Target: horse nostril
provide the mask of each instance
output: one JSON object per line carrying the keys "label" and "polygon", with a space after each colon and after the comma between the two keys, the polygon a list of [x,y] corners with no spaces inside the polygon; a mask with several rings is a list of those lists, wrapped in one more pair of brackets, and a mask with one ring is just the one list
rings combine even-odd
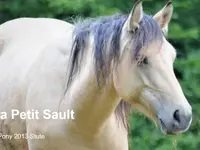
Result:
{"label": "horse nostril", "polygon": [[173,116],[175,120],[176,120],[179,124],[181,120],[180,119],[180,115],[179,110],[177,110],[175,111]]}

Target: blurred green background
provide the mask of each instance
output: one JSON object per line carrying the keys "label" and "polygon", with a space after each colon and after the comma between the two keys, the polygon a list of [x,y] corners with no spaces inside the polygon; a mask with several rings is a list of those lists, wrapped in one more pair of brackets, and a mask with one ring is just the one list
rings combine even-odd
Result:
{"label": "blurred green background", "polygon": [[[200,0],[173,0],[174,8],[174,14],[170,26],[168,39],[174,46],[177,50],[178,58],[175,63],[175,72],[181,84],[185,94],[193,108],[193,124],[188,132],[178,136],[164,136],[160,131],[153,123],[141,115],[132,115],[130,118],[131,122],[130,143],[130,150],[200,150],[200,40]],[[105,15],[110,15],[114,13],[128,13],[131,9],[133,5],[133,0],[0,0],[0,23],[19,17],[51,17],[69,21],[69,18],[77,16],[88,17],[93,17]],[[145,13],[153,15],[162,8],[167,1],[163,0],[146,0],[143,4]]]}

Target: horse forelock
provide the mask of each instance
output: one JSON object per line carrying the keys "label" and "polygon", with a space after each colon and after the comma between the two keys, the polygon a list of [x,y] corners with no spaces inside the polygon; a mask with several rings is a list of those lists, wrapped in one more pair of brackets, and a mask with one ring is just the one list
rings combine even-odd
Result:
{"label": "horse forelock", "polygon": [[[79,66],[81,62],[80,60],[83,56],[87,43],[89,39],[89,35],[93,37],[93,47],[95,64],[95,68],[96,78],[98,83],[101,76],[105,81],[110,74],[112,69],[111,64],[113,61],[115,67],[119,61],[120,49],[120,44],[121,40],[122,30],[125,23],[128,17],[129,16],[119,14],[107,17],[102,17],[95,19],[91,19],[80,21],[75,25],[75,29],[74,33],[75,37],[71,53],[70,61],[70,65],[69,76],[67,86],[68,87],[72,81],[74,76],[80,68]],[[131,44],[131,48],[133,55],[133,59],[137,57],[142,49],[146,47],[154,41],[158,41],[162,42],[163,38],[163,34],[158,24],[152,17],[148,15],[144,15],[144,16],[140,24],[140,27],[135,33],[131,33],[130,39],[128,39]],[[130,105],[122,100],[118,107],[116,109],[116,114],[120,119],[127,128],[128,123],[126,119],[125,120],[127,114],[130,110]]]}

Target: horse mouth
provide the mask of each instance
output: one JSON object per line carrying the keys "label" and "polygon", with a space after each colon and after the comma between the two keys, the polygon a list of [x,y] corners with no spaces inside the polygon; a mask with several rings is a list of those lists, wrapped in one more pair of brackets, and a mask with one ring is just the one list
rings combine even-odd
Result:
{"label": "horse mouth", "polygon": [[160,127],[161,131],[164,135],[173,136],[178,134],[178,132],[172,132],[167,130],[167,126],[165,124],[162,120],[163,119],[157,118],[159,119]]}

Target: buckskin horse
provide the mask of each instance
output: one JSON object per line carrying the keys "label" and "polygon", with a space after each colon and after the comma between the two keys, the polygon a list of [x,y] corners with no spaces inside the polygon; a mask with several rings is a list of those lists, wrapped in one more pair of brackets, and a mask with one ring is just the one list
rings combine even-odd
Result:
{"label": "buckskin horse", "polygon": [[[161,126],[161,131],[165,134],[175,134],[184,132],[189,128],[192,118],[192,110],[190,105],[185,97],[173,71],[173,63],[176,57],[176,52],[173,46],[167,41],[165,37],[172,14],[173,10],[172,2],[168,2],[166,6],[153,16],[146,15],[143,11],[142,2],[138,0],[129,15],[116,15],[84,20],[74,25],[60,20],[43,18],[21,18],[9,21],[0,26],[0,112],[7,112],[7,119],[1,119],[0,133],[4,135],[12,135],[16,134],[26,135],[24,138],[0,139],[0,150],[54,150],[128,150],[128,123],[126,119],[131,107],[141,112]],[[75,115],[75,119],[42,119],[42,115],[40,112],[40,119],[23,119],[19,116],[13,119],[11,112],[14,108],[22,112],[26,112],[30,110],[35,110],[41,112],[47,109],[53,112],[64,112],[68,110],[73,110]],[[32,134],[38,135],[41,134],[45,136],[45,139],[30,138]]]}

